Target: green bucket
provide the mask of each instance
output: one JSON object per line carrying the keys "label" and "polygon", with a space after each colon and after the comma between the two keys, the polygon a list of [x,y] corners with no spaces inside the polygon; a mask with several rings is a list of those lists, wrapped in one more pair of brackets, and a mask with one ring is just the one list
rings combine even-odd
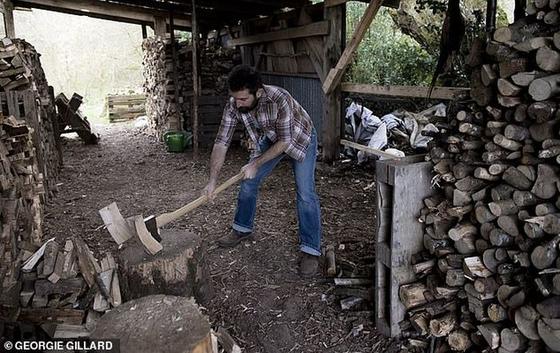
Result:
{"label": "green bucket", "polygon": [[191,145],[192,137],[192,133],[185,131],[169,131],[163,135],[163,139],[167,147],[167,152],[174,152],[179,153],[184,151],[186,147]]}

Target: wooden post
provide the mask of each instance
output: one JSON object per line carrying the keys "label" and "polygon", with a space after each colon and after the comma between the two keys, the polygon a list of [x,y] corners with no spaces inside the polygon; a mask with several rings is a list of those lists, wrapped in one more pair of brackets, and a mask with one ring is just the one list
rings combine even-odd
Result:
{"label": "wooden post", "polygon": [[[341,100],[342,95],[339,85],[333,90],[325,96],[323,129],[322,136],[323,158],[324,162],[331,162],[336,159],[339,145],[342,115]],[[337,63],[342,52],[345,35],[344,27],[345,21],[345,4],[325,8],[324,13],[325,20],[329,21],[329,25],[330,29],[329,34],[325,39],[324,46],[324,59],[323,63],[324,67],[323,72],[329,72]]]}
{"label": "wooden post", "polygon": [[15,38],[15,29],[13,13],[13,5],[11,1],[9,0],[5,0],[3,6],[4,22],[6,34],[6,36],[11,38]]}
{"label": "wooden post", "polygon": [[195,0],[192,0],[192,43],[193,41],[192,59],[193,69],[192,67],[193,79],[193,88],[192,111],[193,156],[196,158],[198,157],[198,143],[199,145],[198,136],[198,105],[199,85],[198,62],[198,48],[199,44],[198,31],[198,26],[196,12],[196,7]]}
{"label": "wooden post", "polygon": [[141,25],[142,31],[142,38],[145,39],[148,37],[147,32],[147,28],[145,24],[143,24]]}
{"label": "wooden post", "polygon": [[174,17],[172,12],[170,11],[169,15],[170,27],[170,34],[172,54],[172,65],[174,90],[174,100],[176,112],[175,120],[174,124],[169,124],[170,129],[173,129],[177,131],[182,131],[181,114],[179,106],[178,85],[177,62],[177,51],[174,32]]}
{"label": "wooden post", "polygon": [[158,36],[166,37],[165,36],[167,32],[167,22],[165,17],[159,16],[154,16],[154,29],[155,35],[160,35]]}

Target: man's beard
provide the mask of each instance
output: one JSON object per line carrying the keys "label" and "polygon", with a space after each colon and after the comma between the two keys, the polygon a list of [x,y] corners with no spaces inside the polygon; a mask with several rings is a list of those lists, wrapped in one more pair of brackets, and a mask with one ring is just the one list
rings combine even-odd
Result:
{"label": "man's beard", "polygon": [[239,107],[237,108],[239,112],[244,114],[248,113],[256,108],[256,107],[258,103],[258,99],[255,99],[252,105],[248,107]]}

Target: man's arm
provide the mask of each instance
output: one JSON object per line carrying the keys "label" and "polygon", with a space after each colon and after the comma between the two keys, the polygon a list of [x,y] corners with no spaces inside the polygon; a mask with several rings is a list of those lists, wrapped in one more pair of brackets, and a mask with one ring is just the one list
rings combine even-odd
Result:
{"label": "man's arm", "polygon": [[275,143],[260,156],[255,159],[243,167],[242,170],[244,173],[244,179],[250,179],[254,178],[259,167],[283,153],[288,147],[290,143],[283,141],[278,141]]}
{"label": "man's arm", "polygon": [[228,147],[220,144],[215,143],[211,154],[210,165],[210,173],[209,182],[215,183],[217,182],[219,173],[224,162]]}

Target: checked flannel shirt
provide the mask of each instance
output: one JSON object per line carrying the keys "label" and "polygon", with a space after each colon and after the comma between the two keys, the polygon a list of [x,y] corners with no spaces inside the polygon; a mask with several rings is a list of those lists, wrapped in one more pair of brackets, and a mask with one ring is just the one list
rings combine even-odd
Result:
{"label": "checked flannel shirt", "polygon": [[[307,148],[310,142],[313,128],[312,120],[300,104],[284,89],[270,85],[266,85],[257,92],[258,103],[256,108],[248,113],[240,113],[237,109],[233,97],[230,98],[224,109],[223,115],[215,143],[229,148],[238,121],[243,122],[252,141],[258,146],[260,139],[266,136],[274,143],[278,141],[283,141],[289,144],[285,152],[289,156],[300,162],[304,160]],[[256,149],[251,157],[257,157],[262,153]]]}

